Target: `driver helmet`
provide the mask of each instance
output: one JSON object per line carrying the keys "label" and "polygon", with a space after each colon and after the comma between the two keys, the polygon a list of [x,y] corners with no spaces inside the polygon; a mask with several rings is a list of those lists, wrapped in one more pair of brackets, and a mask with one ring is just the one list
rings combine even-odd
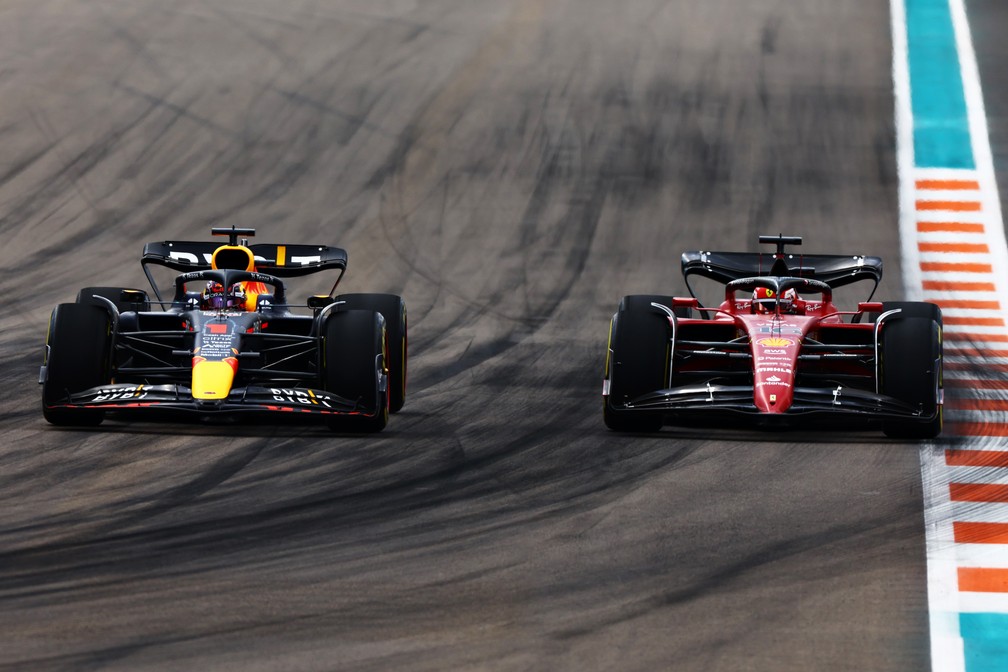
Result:
{"label": "driver helmet", "polygon": [[773,289],[767,288],[758,288],[753,291],[752,298],[752,308],[754,313],[765,314],[773,312],[773,308],[774,300],[776,295]]}
{"label": "driver helmet", "polygon": [[787,289],[780,296],[779,301],[775,301],[776,294],[773,289],[767,288],[758,288],[753,291],[752,302],[753,312],[764,314],[774,312],[774,304],[779,303],[781,313],[793,313],[797,308],[797,303],[800,297],[794,288]]}
{"label": "driver helmet", "polygon": [[782,313],[794,313],[799,309],[797,304],[800,297],[794,287],[786,290],[781,294],[780,305],[780,309]]}
{"label": "driver helmet", "polygon": [[202,294],[201,301],[201,308],[208,310],[218,310],[235,307],[240,307],[244,305],[245,301],[245,292],[240,282],[233,285],[226,291],[221,283],[214,281],[209,281]]}

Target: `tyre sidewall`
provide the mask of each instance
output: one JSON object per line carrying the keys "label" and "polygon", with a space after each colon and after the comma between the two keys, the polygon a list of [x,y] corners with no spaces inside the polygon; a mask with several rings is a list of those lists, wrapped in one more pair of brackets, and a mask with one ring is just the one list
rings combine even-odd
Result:
{"label": "tyre sidewall", "polygon": [[61,304],[52,312],[47,337],[45,358],[46,376],[42,386],[43,414],[49,422],[60,425],[75,424],[89,425],[98,424],[104,415],[100,410],[52,408],[52,404],[66,401],[68,393],[77,393],[106,384],[111,380],[111,356],[113,340],[108,312],[99,306],[84,304]]}
{"label": "tyre sidewall", "polygon": [[336,418],[330,425],[335,429],[347,429],[353,431],[380,431],[387,423],[389,409],[388,402],[389,392],[387,383],[385,391],[379,390],[378,367],[384,368],[387,349],[387,339],[384,319],[380,313],[367,310],[342,310],[329,314],[323,326],[321,385],[325,390],[352,401],[361,401],[361,415]]}
{"label": "tyre sidewall", "polygon": [[375,293],[344,294],[334,298],[344,303],[342,307],[347,310],[370,310],[380,313],[384,318],[388,345],[389,395],[390,400],[389,411],[396,414],[403,406],[406,398],[408,358],[408,335],[407,314],[404,300],[398,295]]}
{"label": "tyre sidewall", "polygon": [[669,319],[668,314],[651,304],[655,303],[672,308],[672,297],[652,295],[628,295],[623,298],[610,324],[609,347],[607,354],[605,372],[609,382],[609,394],[604,407],[604,418],[606,425],[613,429],[625,431],[655,431],[661,427],[662,414],[625,410],[624,404],[643,394],[668,387],[671,349]]}
{"label": "tyre sidewall", "polygon": [[[884,394],[898,399],[914,407],[920,407],[925,416],[935,416],[930,420],[919,421],[891,420],[884,422],[883,428],[887,435],[902,438],[931,438],[940,432],[942,419],[939,401],[942,384],[942,330],[940,311],[934,304],[913,303],[900,305],[901,313],[886,318],[881,328],[880,341],[880,391]],[[885,304],[888,311],[893,304]]]}

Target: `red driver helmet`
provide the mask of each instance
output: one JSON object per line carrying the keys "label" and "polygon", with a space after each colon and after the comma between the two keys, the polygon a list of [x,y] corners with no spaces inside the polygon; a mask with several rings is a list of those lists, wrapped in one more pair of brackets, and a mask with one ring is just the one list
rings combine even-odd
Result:
{"label": "red driver helmet", "polygon": [[773,306],[775,302],[775,293],[773,289],[767,288],[758,288],[753,291],[752,300],[752,313],[766,314],[774,312]]}
{"label": "red driver helmet", "polygon": [[758,288],[754,290],[752,298],[752,313],[768,314],[775,311],[775,306],[779,304],[781,313],[794,313],[797,309],[797,303],[800,297],[794,288],[784,290],[778,301],[774,290],[769,288]]}

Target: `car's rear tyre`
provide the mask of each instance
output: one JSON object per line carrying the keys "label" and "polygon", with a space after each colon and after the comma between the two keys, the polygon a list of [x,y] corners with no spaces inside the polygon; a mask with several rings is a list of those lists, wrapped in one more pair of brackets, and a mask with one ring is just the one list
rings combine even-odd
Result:
{"label": "car's rear tyre", "polygon": [[405,302],[400,296],[388,294],[370,293],[338,295],[334,300],[346,302],[343,308],[350,309],[370,310],[381,313],[384,318],[388,345],[389,395],[389,412],[396,413],[404,406],[406,396],[408,351],[407,316]]}
{"label": "car's rear tyre", "polygon": [[325,390],[352,401],[358,401],[361,414],[335,417],[329,424],[334,431],[378,432],[386,427],[389,411],[389,386],[387,380],[386,360],[387,346],[385,321],[380,313],[369,310],[340,310],[328,316],[324,327],[322,348],[323,352],[322,381]]}
{"label": "car's rear tyre", "polygon": [[108,312],[96,306],[83,304],[60,304],[53,311],[50,319],[44,360],[45,376],[42,386],[43,417],[51,424],[63,426],[98,426],[104,418],[104,411],[97,409],[64,408],[57,405],[67,400],[69,394],[79,392],[108,383],[111,377],[110,369],[111,336]]}
{"label": "car's rear tyre", "polygon": [[609,393],[603,400],[603,418],[607,427],[615,431],[650,432],[659,430],[663,423],[662,413],[626,410],[624,406],[629,401],[643,394],[668,387],[669,381],[671,345],[668,315],[650,304],[657,303],[672,308],[672,296],[630,295],[623,298],[610,324],[609,344],[604,373]]}
{"label": "car's rear tyre", "polygon": [[[110,300],[120,312],[137,311],[150,311],[149,295],[144,291],[131,288],[109,287],[84,287],[77,293],[76,304],[95,305],[106,308],[106,304],[94,296],[99,296]],[[138,292],[144,299],[140,301],[122,301],[122,291]]]}
{"label": "car's rear tyre", "polygon": [[921,409],[927,420],[890,419],[883,421],[883,431],[888,437],[904,439],[931,439],[941,434],[943,419],[940,401],[942,394],[942,322],[941,311],[936,305],[922,302],[885,302],[882,313],[898,308],[902,311],[885,319],[880,332],[880,392]]}

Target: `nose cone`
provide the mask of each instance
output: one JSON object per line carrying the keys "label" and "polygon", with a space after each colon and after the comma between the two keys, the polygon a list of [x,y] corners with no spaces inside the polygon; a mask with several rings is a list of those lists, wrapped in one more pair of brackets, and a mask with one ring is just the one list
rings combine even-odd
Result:
{"label": "nose cone", "polygon": [[757,386],[754,395],[754,403],[761,412],[768,413],[782,413],[788,410],[793,400],[793,384],[785,381],[756,382]]}
{"label": "nose cone", "polygon": [[775,337],[755,338],[752,343],[752,350],[754,365],[754,402],[758,409],[765,413],[783,413],[791,406],[793,399],[795,368],[799,347],[797,338]]}
{"label": "nose cone", "polygon": [[194,399],[211,400],[227,398],[232,386],[237,368],[237,361],[233,356],[220,361],[208,361],[201,357],[194,357],[192,375],[192,394]]}

